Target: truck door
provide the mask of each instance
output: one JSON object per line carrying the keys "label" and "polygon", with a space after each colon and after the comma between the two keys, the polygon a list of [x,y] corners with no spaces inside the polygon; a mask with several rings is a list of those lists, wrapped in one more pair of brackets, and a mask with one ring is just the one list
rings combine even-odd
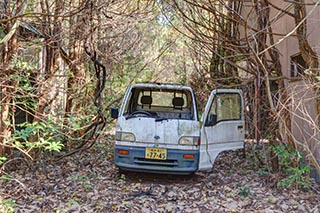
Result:
{"label": "truck door", "polygon": [[211,170],[214,162],[219,153],[224,151],[240,149],[244,147],[245,122],[244,119],[244,102],[241,90],[233,89],[220,89],[212,91],[207,103],[202,117],[201,140],[200,151],[199,170]]}

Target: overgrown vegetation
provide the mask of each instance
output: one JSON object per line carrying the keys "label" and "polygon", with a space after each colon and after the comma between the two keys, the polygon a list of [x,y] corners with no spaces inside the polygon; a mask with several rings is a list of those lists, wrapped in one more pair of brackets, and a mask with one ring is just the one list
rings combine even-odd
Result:
{"label": "overgrown vegetation", "polygon": [[306,159],[303,155],[303,153],[295,149],[293,149],[289,146],[284,144],[285,145],[279,145],[271,147],[272,151],[279,159],[279,163],[281,172],[286,176],[277,183],[279,187],[289,188],[293,187],[298,188],[304,188],[306,189],[310,187],[310,166],[303,161]]}
{"label": "overgrown vegetation", "polygon": [[0,198],[0,211],[4,213],[12,213],[14,212],[15,202],[14,200],[8,199],[4,199],[4,200]]}
{"label": "overgrown vegetation", "polygon": [[[318,57],[307,39],[308,30],[305,19],[320,2],[307,6],[303,0],[281,3],[265,0],[255,0],[245,6],[244,1],[189,1],[181,0],[159,1],[130,1],[122,0],[110,1],[74,0],[66,2],[59,0],[50,1],[42,0],[37,2],[17,0],[0,2],[0,26],[1,86],[0,157],[1,173],[18,159],[37,160],[50,157],[61,158],[90,148],[104,133],[112,128],[113,123],[109,118],[109,108],[120,104],[126,87],[133,82],[160,81],[191,85],[196,91],[199,107],[202,108],[210,91],[216,88],[242,88],[246,97],[246,112],[248,137],[258,143],[272,133],[271,150],[262,150],[260,154],[269,160],[268,167],[263,173],[279,172],[278,187],[310,188],[310,164],[320,171],[317,149],[319,145],[319,90]],[[275,40],[280,33],[272,31],[282,16],[271,17],[270,10],[288,17],[295,22],[297,43],[302,56],[306,63],[306,75],[300,76],[305,85],[305,89],[298,86],[289,89],[285,69],[281,64],[281,55]],[[313,141],[304,137],[305,129],[299,129],[302,137],[298,138],[292,132],[295,122],[294,117],[303,121],[313,132],[307,132]],[[289,93],[297,88],[303,91],[311,88],[313,92],[312,98],[307,97],[296,103],[301,92]],[[8,201],[1,201],[9,213],[15,204]],[[315,112],[306,111],[304,105],[315,105]],[[247,195],[250,191],[242,187],[240,194]],[[293,33],[289,32],[280,38],[286,40]]]}

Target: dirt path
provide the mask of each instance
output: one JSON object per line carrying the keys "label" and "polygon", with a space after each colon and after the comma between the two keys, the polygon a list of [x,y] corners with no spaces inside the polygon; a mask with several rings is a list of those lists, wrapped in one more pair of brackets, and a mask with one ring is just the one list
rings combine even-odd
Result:
{"label": "dirt path", "polygon": [[293,190],[279,190],[272,186],[272,176],[260,175],[253,161],[242,157],[238,152],[228,152],[219,157],[211,173],[197,173],[192,176],[180,176],[137,173],[120,174],[113,164],[112,159],[112,146],[107,147],[103,144],[97,144],[89,152],[67,158],[59,162],[39,165],[32,168],[23,167],[18,170],[11,172],[0,181],[0,198],[4,204],[0,205],[0,213],[6,207],[13,207],[15,212],[154,212],[275,212],[319,212],[320,202],[319,185],[314,185],[312,190],[305,191]]}

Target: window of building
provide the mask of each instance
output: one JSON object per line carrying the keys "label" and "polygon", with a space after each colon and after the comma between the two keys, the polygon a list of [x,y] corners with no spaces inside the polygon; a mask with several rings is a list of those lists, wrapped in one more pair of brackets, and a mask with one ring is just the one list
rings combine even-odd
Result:
{"label": "window of building", "polygon": [[293,77],[299,77],[303,76],[306,69],[306,64],[300,53],[295,55],[294,55],[290,57],[290,76]]}

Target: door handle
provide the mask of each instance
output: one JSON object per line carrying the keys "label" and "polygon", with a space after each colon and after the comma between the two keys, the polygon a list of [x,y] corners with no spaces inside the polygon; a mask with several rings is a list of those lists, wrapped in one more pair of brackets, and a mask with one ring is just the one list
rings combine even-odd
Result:
{"label": "door handle", "polygon": [[238,130],[243,129],[243,126],[241,125],[239,126],[237,126],[237,128]]}

